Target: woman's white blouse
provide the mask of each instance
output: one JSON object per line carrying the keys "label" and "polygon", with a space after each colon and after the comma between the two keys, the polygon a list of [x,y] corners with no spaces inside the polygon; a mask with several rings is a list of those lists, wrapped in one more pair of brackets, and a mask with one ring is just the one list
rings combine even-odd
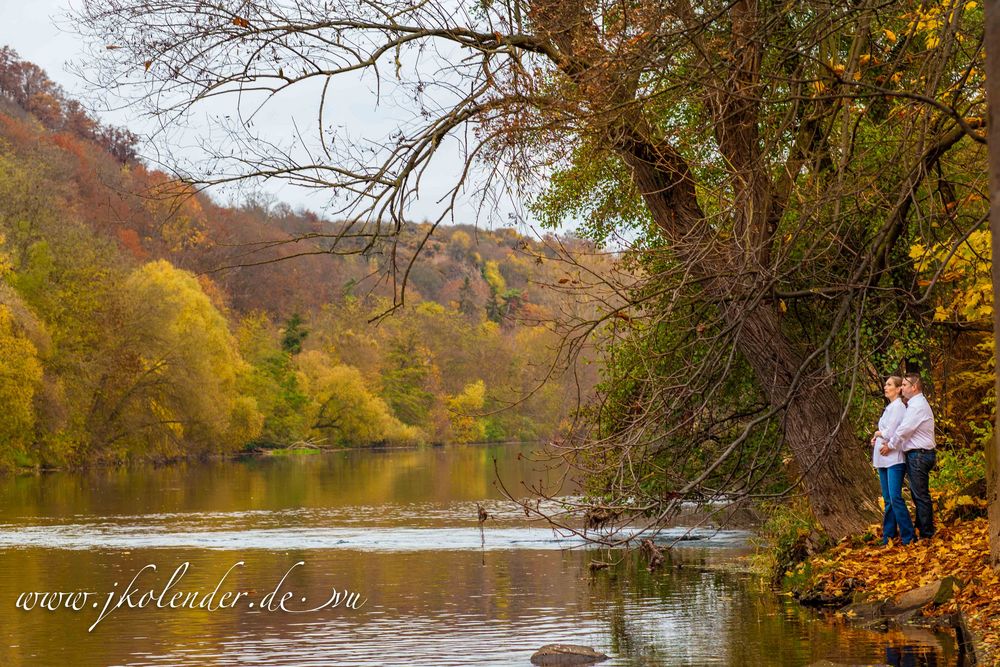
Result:
{"label": "woman's white blouse", "polygon": [[877,468],[886,468],[901,463],[905,463],[905,454],[899,449],[892,449],[889,454],[884,456],[880,454],[880,448],[892,438],[906,413],[906,408],[901,399],[897,397],[885,409],[878,423],[878,430],[882,433],[882,437],[876,439],[873,449],[872,460],[873,466]]}

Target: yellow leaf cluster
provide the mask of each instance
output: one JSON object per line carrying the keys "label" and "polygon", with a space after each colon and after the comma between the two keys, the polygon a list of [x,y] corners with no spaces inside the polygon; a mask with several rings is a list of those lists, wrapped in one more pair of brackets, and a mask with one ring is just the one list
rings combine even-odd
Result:
{"label": "yellow leaf cluster", "polygon": [[[8,255],[1,250],[0,251],[0,277],[2,277],[9,272],[12,268]],[[0,235],[0,249],[4,244],[5,238],[1,232]]]}
{"label": "yellow leaf cluster", "polygon": [[992,283],[990,271],[991,251],[991,237],[988,230],[977,230],[956,246],[951,240],[928,247],[914,243],[909,250],[909,257],[914,260],[915,269],[923,276],[918,281],[921,286],[933,287],[937,297],[933,317],[935,321],[988,322],[992,319],[993,305]]}
{"label": "yellow leaf cluster", "polygon": [[[950,614],[960,609],[965,613],[974,632],[987,643],[992,639],[993,645],[984,647],[991,653],[996,653],[1000,646],[1000,573],[989,566],[988,522],[984,517],[965,521],[959,519],[941,526],[933,539],[917,541],[914,545],[882,547],[877,537],[858,547],[846,541],[829,551],[808,560],[814,574],[812,583],[816,589],[832,595],[845,591],[846,579],[854,579],[856,585],[870,600],[884,600],[951,575],[963,583],[952,599],[940,605],[926,608],[923,614],[933,616]],[[984,501],[965,495],[953,495],[944,499],[944,517],[952,510],[964,506],[982,506]]]}

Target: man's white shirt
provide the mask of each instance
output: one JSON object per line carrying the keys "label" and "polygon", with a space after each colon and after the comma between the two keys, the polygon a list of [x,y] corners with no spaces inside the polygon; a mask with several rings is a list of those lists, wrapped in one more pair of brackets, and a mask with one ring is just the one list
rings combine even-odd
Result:
{"label": "man's white shirt", "polygon": [[889,448],[898,449],[904,452],[916,449],[935,450],[934,427],[934,418],[930,407],[923,393],[918,393],[908,400],[903,418],[889,442]]}

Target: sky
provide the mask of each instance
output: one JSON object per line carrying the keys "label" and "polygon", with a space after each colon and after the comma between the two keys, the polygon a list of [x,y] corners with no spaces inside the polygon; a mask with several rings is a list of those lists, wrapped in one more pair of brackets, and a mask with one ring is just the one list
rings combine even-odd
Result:
{"label": "sky", "polygon": [[[72,96],[88,102],[86,84],[67,68],[68,63],[81,60],[84,54],[81,38],[57,27],[64,21],[72,0],[0,0],[0,43],[13,47],[22,58],[40,66]],[[360,78],[344,84],[339,93],[334,122],[348,130],[351,136],[381,136],[394,128],[402,116],[383,104],[376,107],[371,100],[370,85]],[[407,212],[411,220],[435,219],[442,207],[437,201],[446,193],[457,172],[459,157],[457,146],[452,145],[429,171],[422,186],[420,199]],[[258,131],[283,143],[294,140],[296,130],[291,121],[296,107],[315,108],[315,100],[290,98],[268,108],[255,120]],[[479,223],[486,227],[509,226],[524,213],[512,202],[493,207],[486,216],[480,211],[478,199],[469,195],[459,201],[455,216],[457,223]],[[259,187],[294,208],[306,208],[322,214],[330,199],[328,194],[270,182]],[[125,126],[141,135],[149,135],[151,126],[127,112],[99,110],[90,98],[88,105],[103,122],[110,125]],[[197,160],[199,155],[194,147],[204,136],[195,131],[191,136],[171,136],[171,147],[183,158]],[[244,196],[243,192],[217,191],[213,195],[222,202],[231,202]],[[162,146],[146,143],[139,152],[148,159],[155,159]],[[530,232],[526,224],[518,224],[520,231]],[[163,163],[169,167],[170,159],[164,159]]]}

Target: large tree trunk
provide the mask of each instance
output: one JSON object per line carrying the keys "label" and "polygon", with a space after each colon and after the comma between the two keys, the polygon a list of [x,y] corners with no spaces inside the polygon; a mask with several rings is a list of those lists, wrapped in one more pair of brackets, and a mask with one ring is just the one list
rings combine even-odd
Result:
{"label": "large tree trunk", "polygon": [[[1000,44],[1000,0],[986,0],[984,9],[986,18],[984,43],[994,45],[986,53],[987,98],[989,107],[988,136],[990,171],[990,190],[991,196],[990,225],[992,236],[992,279],[994,304],[993,319],[995,350],[1000,350],[1000,309],[996,306],[1000,293],[1000,268],[997,264],[1000,253],[1000,49],[996,45]],[[987,490],[991,563],[996,568],[1000,568],[1000,406],[997,406],[993,438],[986,449]],[[1000,401],[1000,374],[995,371],[997,396]]]}
{"label": "large tree trunk", "polygon": [[869,449],[855,437],[841,401],[828,378],[814,372],[795,378],[805,359],[782,332],[777,314],[767,307],[758,306],[753,312],[743,314],[737,346],[753,369],[759,385],[773,407],[787,403],[782,424],[785,441],[795,458],[809,502],[817,519],[830,536],[836,539],[862,531],[879,517],[878,499],[880,494],[868,455]]}
{"label": "large tree trunk", "polygon": [[[823,528],[834,540],[859,531],[877,520],[880,492],[864,446],[854,438],[844,407],[829,379],[818,374],[815,368],[806,368],[796,381],[806,357],[781,328],[778,313],[769,305],[755,305],[752,298],[731,306],[725,320],[740,324],[736,345],[753,370],[760,388],[772,406],[782,409],[783,436],[794,456],[813,512]],[[668,239],[677,258],[690,263],[694,274],[704,279],[703,288],[726,300],[732,296],[732,277],[754,261],[755,254],[715,250],[704,224],[704,217],[697,200],[694,182],[684,161],[666,146],[655,148],[639,140],[618,137],[619,152],[632,169],[633,178],[662,234]]]}

